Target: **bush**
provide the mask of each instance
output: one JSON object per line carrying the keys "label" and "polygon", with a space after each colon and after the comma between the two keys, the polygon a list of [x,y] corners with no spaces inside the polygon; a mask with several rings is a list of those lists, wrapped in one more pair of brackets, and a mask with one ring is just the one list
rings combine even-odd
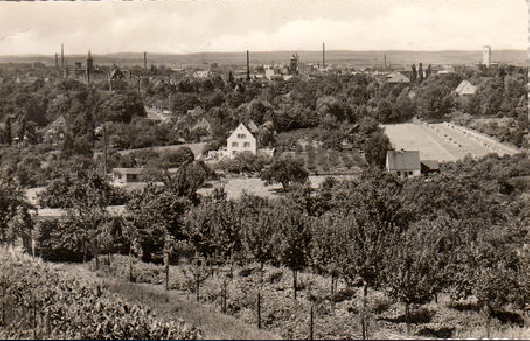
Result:
{"label": "bush", "polygon": [[244,268],[239,271],[239,276],[245,278],[252,274],[254,270],[253,268]]}
{"label": "bush", "polygon": [[275,272],[269,275],[268,281],[272,284],[279,282],[282,278],[283,276],[283,272],[279,271],[281,272]]}
{"label": "bush", "polygon": [[345,289],[335,293],[331,295],[330,299],[332,302],[339,303],[348,300],[350,300],[356,297],[356,295],[353,289],[351,288],[345,288]]}

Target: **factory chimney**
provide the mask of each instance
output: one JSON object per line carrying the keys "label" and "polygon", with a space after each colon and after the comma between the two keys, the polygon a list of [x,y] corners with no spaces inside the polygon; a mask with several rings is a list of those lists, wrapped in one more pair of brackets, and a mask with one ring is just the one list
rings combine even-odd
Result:
{"label": "factory chimney", "polygon": [[251,80],[250,79],[250,74],[249,59],[249,52],[247,49],[247,81]]}
{"label": "factory chimney", "polygon": [[325,69],[326,65],[325,67],[325,43],[323,43],[322,58],[322,69]]}
{"label": "factory chimney", "polygon": [[144,70],[147,70],[147,53],[148,52],[144,51]]}
{"label": "factory chimney", "polygon": [[58,72],[59,70],[59,59],[58,54],[59,53],[55,52],[55,67]]}
{"label": "factory chimney", "polygon": [[64,47],[64,43],[61,43],[61,68],[64,69],[65,65]]}
{"label": "factory chimney", "polygon": [[94,67],[93,63],[93,59],[91,54],[89,50],[88,53],[86,63],[86,74],[87,84],[91,83],[90,82],[91,78],[90,78],[93,72]]}

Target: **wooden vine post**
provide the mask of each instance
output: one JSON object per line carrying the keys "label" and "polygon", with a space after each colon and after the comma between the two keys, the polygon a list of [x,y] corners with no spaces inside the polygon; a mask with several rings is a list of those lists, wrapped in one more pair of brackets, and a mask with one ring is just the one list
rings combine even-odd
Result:
{"label": "wooden vine post", "polygon": [[200,291],[200,279],[201,281],[200,273],[204,268],[204,264],[205,260],[204,257],[200,257],[199,253],[200,252],[196,251],[196,254],[193,260],[194,265],[195,263],[196,272],[195,270],[196,288],[196,300],[199,301]]}
{"label": "wooden vine post", "polygon": [[314,328],[313,327],[314,323],[313,318],[314,318],[313,309],[313,302],[311,302],[310,307],[310,329],[309,340],[314,340],[313,333]]}
{"label": "wooden vine post", "polygon": [[310,279],[309,284],[309,299],[310,307],[309,326],[309,340],[314,340],[314,306],[316,299],[315,295],[314,297],[311,291],[312,287],[312,282]]}
{"label": "wooden vine post", "polygon": [[31,294],[32,302],[32,329],[33,339],[36,340],[37,340],[37,328],[36,309],[36,301],[35,294],[33,293]]}
{"label": "wooden vine post", "polygon": [[5,312],[5,308],[6,292],[6,288],[7,284],[6,283],[5,274],[3,274],[2,277],[2,296],[1,309],[2,319],[0,323],[0,326],[5,327],[6,323]]}
{"label": "wooden vine post", "polygon": [[[134,263],[136,263],[138,256],[139,258],[142,254],[141,239],[139,235],[137,235],[133,240],[130,247],[129,258],[129,279],[131,282],[134,281]],[[137,257],[133,257],[133,253],[135,253]],[[133,258],[135,258],[134,260],[133,262]]]}
{"label": "wooden vine post", "polygon": [[31,230],[31,242],[32,256],[34,259],[36,254],[36,250],[38,247],[38,239],[40,236],[40,229],[38,226]]}
{"label": "wooden vine post", "polygon": [[257,298],[257,312],[258,324],[258,328],[261,329],[261,293],[262,292],[258,291]]}
{"label": "wooden vine post", "polygon": [[170,265],[169,261],[170,253],[172,252],[173,248],[173,244],[174,238],[173,240],[172,236],[166,235],[164,239],[164,255],[165,275],[165,290],[169,292],[169,275]]}

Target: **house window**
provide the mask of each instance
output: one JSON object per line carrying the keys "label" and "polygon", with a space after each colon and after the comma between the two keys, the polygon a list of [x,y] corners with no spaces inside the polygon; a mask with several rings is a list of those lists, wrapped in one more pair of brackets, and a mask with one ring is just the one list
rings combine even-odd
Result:
{"label": "house window", "polygon": [[244,142],[243,145],[243,147],[247,147],[246,148],[250,147],[250,142]]}
{"label": "house window", "polygon": [[399,177],[401,174],[401,172],[398,171],[397,174]]}
{"label": "house window", "polygon": [[238,139],[245,139],[246,138],[246,134],[239,134],[237,135]]}
{"label": "house window", "polygon": [[238,147],[238,142],[232,142],[232,147]]}
{"label": "house window", "polygon": [[409,175],[413,175],[413,172],[411,171],[408,172]]}
{"label": "house window", "polygon": [[117,174],[117,179],[121,180],[122,179],[122,175],[121,174]]}

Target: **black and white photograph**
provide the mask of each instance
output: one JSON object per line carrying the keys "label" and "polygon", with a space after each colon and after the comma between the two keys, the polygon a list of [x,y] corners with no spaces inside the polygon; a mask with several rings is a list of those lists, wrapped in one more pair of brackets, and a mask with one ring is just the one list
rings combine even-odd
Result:
{"label": "black and white photograph", "polygon": [[522,0],[85,0],[55,1],[0,0],[0,340],[367,340],[530,339],[530,94],[529,2]]}

